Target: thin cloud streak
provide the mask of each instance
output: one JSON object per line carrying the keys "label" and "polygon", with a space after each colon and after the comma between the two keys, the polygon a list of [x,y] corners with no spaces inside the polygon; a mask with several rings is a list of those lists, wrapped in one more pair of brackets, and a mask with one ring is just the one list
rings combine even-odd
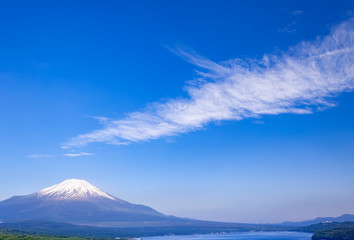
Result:
{"label": "thin cloud streak", "polygon": [[150,103],[146,109],[128,114],[125,118],[118,120],[112,120],[104,118],[102,129],[78,136],[70,140],[64,147],[84,146],[90,143],[101,142],[122,145],[131,143],[151,140],[197,130],[213,122],[236,120],[237,121],[248,118],[257,118],[267,114],[275,115],[284,113],[297,114],[310,114],[316,111],[335,106],[331,99],[341,93],[352,91],[354,86],[354,39],[354,17],[333,29],[329,35],[313,42],[302,42],[285,53],[279,56],[271,55],[264,55],[262,59],[248,60],[234,59],[219,63],[214,62],[201,56],[178,49],[175,51],[191,63],[205,70],[197,71],[199,78],[188,84],[185,88],[189,96],[188,98],[170,99],[163,103]]}
{"label": "thin cloud streak", "polygon": [[68,153],[62,154],[65,156],[70,157],[74,157],[87,156],[91,156],[96,154],[93,153],[82,152],[78,153]]}

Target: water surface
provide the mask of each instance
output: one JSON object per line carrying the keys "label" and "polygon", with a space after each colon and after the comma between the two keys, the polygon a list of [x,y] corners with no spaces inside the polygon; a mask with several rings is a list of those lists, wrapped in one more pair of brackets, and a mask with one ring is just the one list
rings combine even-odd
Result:
{"label": "water surface", "polygon": [[146,237],[142,238],[144,240],[310,240],[312,235],[313,234],[298,232],[244,232],[240,233],[235,233],[213,234],[187,235],[171,236]]}

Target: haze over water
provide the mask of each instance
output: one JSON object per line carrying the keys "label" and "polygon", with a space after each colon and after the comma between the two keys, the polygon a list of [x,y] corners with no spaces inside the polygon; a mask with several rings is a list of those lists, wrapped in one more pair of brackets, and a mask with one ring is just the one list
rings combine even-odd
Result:
{"label": "haze over water", "polygon": [[213,234],[187,235],[175,236],[170,236],[148,237],[142,239],[144,240],[247,240],[304,240],[310,240],[312,235],[313,234],[298,232],[247,232],[245,233],[235,233]]}

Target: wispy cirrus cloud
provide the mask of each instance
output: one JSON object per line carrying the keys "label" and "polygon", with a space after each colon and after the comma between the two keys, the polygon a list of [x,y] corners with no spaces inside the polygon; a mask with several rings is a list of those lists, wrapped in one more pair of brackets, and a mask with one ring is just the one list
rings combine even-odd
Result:
{"label": "wispy cirrus cloud", "polygon": [[94,153],[80,152],[78,153],[67,153],[63,154],[64,156],[71,157],[75,157],[86,156],[90,156],[95,155]]}
{"label": "wispy cirrus cloud", "polygon": [[146,141],[179,134],[200,129],[210,123],[228,120],[233,120],[237,121],[248,118],[258,118],[263,115],[275,115],[284,113],[297,114],[310,114],[317,110],[335,106],[331,99],[341,93],[352,91],[354,87],[354,17],[332,29],[328,36],[312,42],[302,42],[281,55],[264,55],[262,59],[246,60],[234,59],[219,63],[214,62],[199,55],[178,49],[177,52],[188,61],[205,70],[197,72],[199,77],[185,87],[189,97],[185,98],[170,99],[162,103],[152,103],[145,109],[128,114],[126,118],[115,120],[100,118],[104,128],[80,135],[70,140],[64,147],[82,146],[96,142],[102,142],[112,144],[128,144],[134,142]]}
{"label": "wispy cirrus cloud", "polygon": [[287,33],[291,34],[296,33],[296,29],[295,27],[298,22],[300,18],[304,13],[304,11],[302,10],[293,10],[295,11],[291,11],[290,14],[292,16],[293,20],[284,27],[280,29],[279,28],[279,32]]}
{"label": "wispy cirrus cloud", "polygon": [[296,16],[302,15],[304,12],[303,10],[296,9],[298,10],[294,10],[290,12],[291,15]]}

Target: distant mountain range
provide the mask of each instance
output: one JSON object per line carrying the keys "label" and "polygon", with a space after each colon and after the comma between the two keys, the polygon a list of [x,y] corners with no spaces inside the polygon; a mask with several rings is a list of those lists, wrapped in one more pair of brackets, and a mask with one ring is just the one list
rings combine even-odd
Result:
{"label": "distant mountain range", "polygon": [[303,227],[300,227],[296,230],[303,232],[311,232],[313,233],[322,230],[330,230],[342,228],[354,228],[354,222],[351,222],[347,221],[345,222],[325,222],[311,225]]}
{"label": "distant mountain range", "polygon": [[321,217],[311,220],[304,221],[298,222],[284,222],[278,225],[284,226],[297,227],[303,227],[311,225],[320,223],[333,222],[354,222],[354,215],[350,214],[345,214],[338,217]]}

